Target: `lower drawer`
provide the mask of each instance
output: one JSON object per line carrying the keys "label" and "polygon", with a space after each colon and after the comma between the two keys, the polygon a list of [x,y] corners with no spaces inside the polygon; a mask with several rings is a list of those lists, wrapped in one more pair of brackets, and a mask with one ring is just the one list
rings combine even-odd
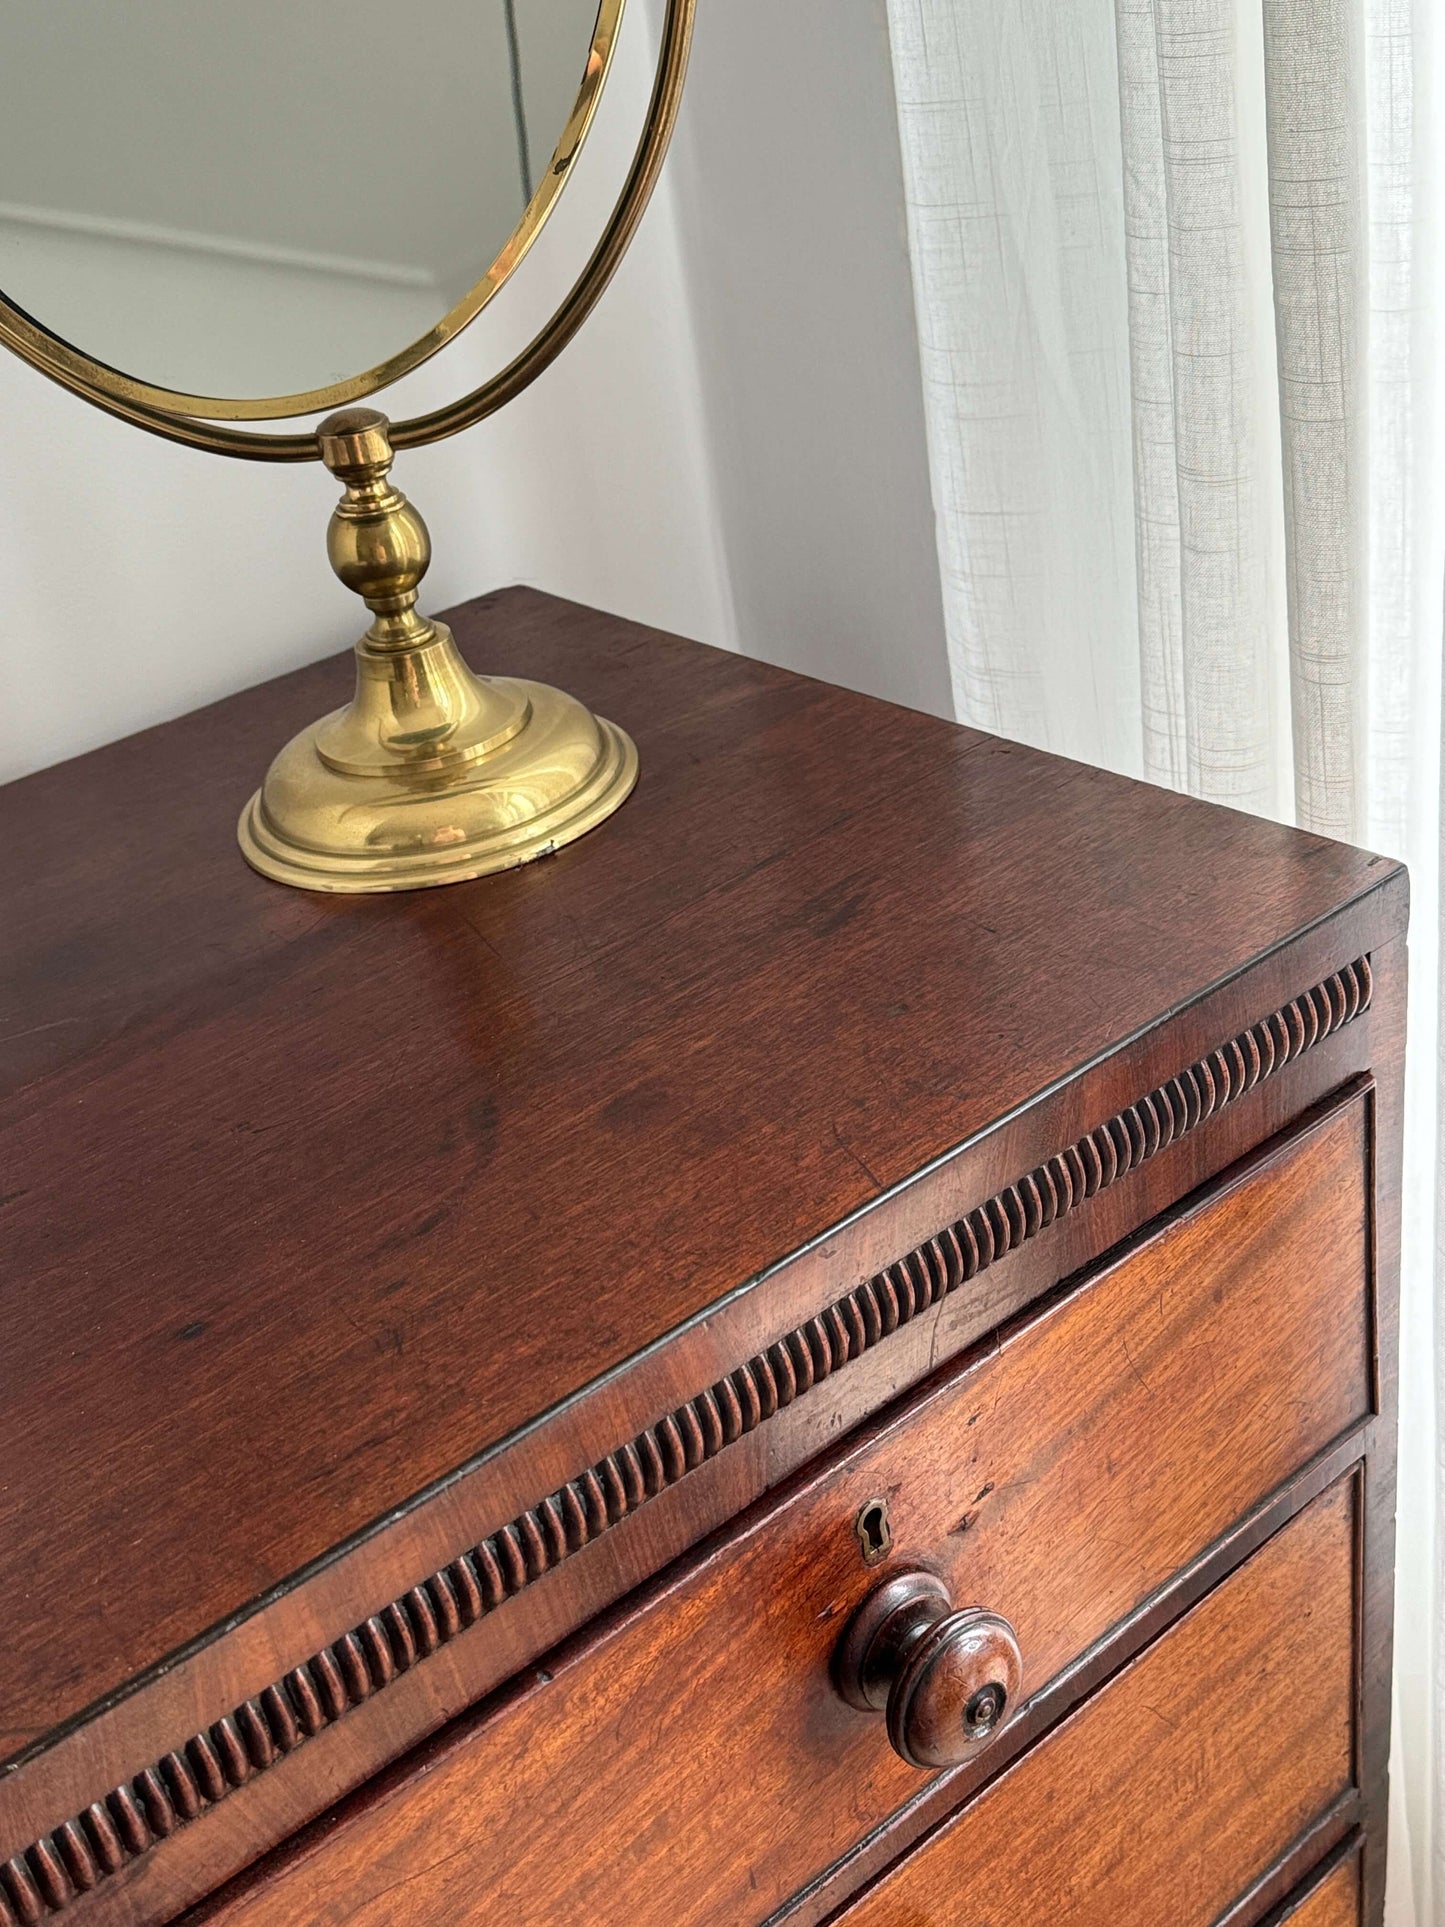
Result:
{"label": "lower drawer", "polygon": [[[1207,1927],[1225,1914],[1245,1927],[1254,1911],[1230,1907],[1350,1794],[1354,1781],[1354,1597],[1356,1484],[1352,1475],[1323,1494],[1084,1706],[839,1916],[850,1927],[1121,1927],[1121,1922]],[[1304,1927],[1354,1927],[1359,1915],[1355,1863],[1349,1862],[1308,1895],[1292,1918]]]}
{"label": "lower drawer", "polygon": [[1323,1876],[1306,1882],[1302,1891],[1287,1904],[1279,1918],[1279,1927],[1359,1927],[1361,1900],[1360,1862],[1357,1850]]}

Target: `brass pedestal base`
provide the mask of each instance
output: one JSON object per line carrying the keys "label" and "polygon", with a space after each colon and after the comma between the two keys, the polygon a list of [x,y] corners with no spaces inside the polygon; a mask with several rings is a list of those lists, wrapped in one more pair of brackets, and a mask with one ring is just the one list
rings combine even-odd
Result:
{"label": "brass pedestal base", "polygon": [[277,881],[317,891],[351,893],[415,889],[478,877],[543,857],[599,824],[623,802],[637,780],[638,758],[630,737],[562,692],[537,683],[500,679],[489,686],[525,701],[529,719],[511,740],[461,773],[358,776],[327,768],[315,745],[332,717],[303,731],[283,750],[241,815],[239,835],[243,855],[254,868]]}
{"label": "brass pedestal base", "polygon": [[352,704],[308,727],[282,750],[242,814],[238,831],[242,852],[253,867],[273,880],[315,891],[359,894],[429,887],[517,867],[578,838],[620,807],[636,781],[639,759],[630,738],[561,691],[530,681],[477,677],[464,662],[446,625],[417,616],[415,595],[431,553],[424,523],[385,478],[391,457],[384,416],[359,408],[328,418],[319,431],[323,459],[348,485],[329,530],[328,549],[338,576],[362,594],[377,618],[357,646],[357,685]]}

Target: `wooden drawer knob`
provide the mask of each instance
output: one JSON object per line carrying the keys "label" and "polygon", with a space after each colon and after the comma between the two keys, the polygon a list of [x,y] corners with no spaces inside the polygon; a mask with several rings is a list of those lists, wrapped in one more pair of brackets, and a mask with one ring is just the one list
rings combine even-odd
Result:
{"label": "wooden drawer knob", "polygon": [[863,1710],[885,1710],[890,1744],[908,1764],[923,1768],[951,1767],[967,1761],[992,1737],[1017,1699],[1022,1677],[1021,1653],[1014,1631],[1004,1618],[976,1607],[954,1610],[946,1584],[931,1572],[899,1573],[883,1581],[866,1597],[847,1626],[836,1649],[834,1668],[837,1687],[846,1702]]}

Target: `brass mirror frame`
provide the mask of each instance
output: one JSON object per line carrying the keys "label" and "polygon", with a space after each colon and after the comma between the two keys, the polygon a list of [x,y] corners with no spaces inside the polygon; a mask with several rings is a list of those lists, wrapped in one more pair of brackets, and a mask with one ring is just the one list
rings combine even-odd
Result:
{"label": "brass mirror frame", "polygon": [[[317,460],[320,450],[313,432],[266,433],[228,428],[227,421],[292,418],[345,406],[391,385],[430,358],[473,321],[520,264],[553,210],[594,117],[612,61],[625,0],[602,0],[581,90],[549,169],[505,247],[473,289],[428,334],[362,375],[302,394],[258,400],[197,397],[153,386],[95,360],[44,328],[0,291],[0,342],[55,382],[114,416],[181,444],[243,459],[286,462]],[[575,335],[612,277],[650,199],[675,126],[690,48],[696,0],[668,0],[655,77],[644,127],[629,171],[601,237],[562,303],[521,352],[492,378],[451,404],[389,426],[394,449],[420,446],[458,432],[501,408],[540,374]]]}

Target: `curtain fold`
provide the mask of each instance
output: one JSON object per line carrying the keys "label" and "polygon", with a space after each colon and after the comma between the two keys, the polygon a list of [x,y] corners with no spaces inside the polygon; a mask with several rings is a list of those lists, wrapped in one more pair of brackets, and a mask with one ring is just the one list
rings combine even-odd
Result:
{"label": "curtain fold", "polygon": [[887,2],[954,704],[962,721],[1402,857],[1412,866],[1412,910],[1403,1277],[1397,1689],[1389,1900],[1391,1927],[1445,1927],[1438,1610],[1440,1337],[1436,1323],[1439,1117],[1442,574],[1445,570],[1445,431],[1436,369],[1445,350],[1437,229],[1445,209],[1445,116],[1431,0],[895,0]]}
{"label": "curtain fold", "polygon": [[1126,222],[1134,461],[1134,517],[1141,616],[1141,677],[1154,699],[1143,715],[1143,774],[1245,809],[1278,814],[1284,800],[1276,695],[1270,675],[1268,448],[1257,375],[1257,276],[1249,247],[1234,0],[1120,0],[1116,10]]}
{"label": "curtain fold", "polygon": [[[1130,386],[1115,55],[1111,18],[1096,6],[907,4],[890,11],[945,618],[956,706],[987,729],[1046,742],[1062,751],[1137,770],[1139,678],[1130,473]],[[1096,505],[1088,522],[1077,514],[1081,499]]]}
{"label": "curtain fold", "polygon": [[1369,278],[1362,210],[1365,165],[1362,21],[1352,0],[1262,0],[1274,314],[1279,380],[1296,820],[1323,834],[1360,841],[1366,835],[1365,777],[1368,532],[1366,515],[1365,344]]}

